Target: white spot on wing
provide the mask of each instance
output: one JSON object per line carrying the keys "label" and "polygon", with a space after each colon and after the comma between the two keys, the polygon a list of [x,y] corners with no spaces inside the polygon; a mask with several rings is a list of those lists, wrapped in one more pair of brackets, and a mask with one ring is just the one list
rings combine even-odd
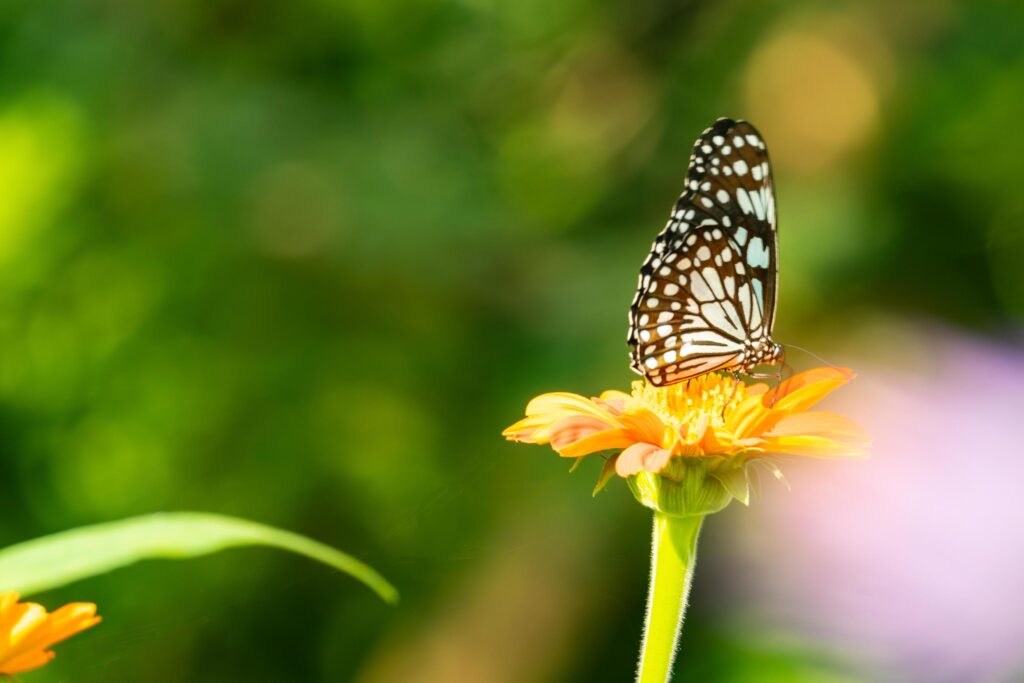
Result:
{"label": "white spot on wing", "polygon": [[724,290],[717,271],[711,267],[707,267],[702,270],[703,278],[708,284],[717,299],[724,299]]}
{"label": "white spot on wing", "polygon": [[762,311],[764,308],[764,301],[763,284],[761,280],[755,277],[751,282],[759,307]]}
{"label": "white spot on wing", "polygon": [[767,246],[759,236],[755,236],[750,241],[747,251],[747,263],[752,267],[767,267],[769,260],[769,250]]}
{"label": "white spot on wing", "polygon": [[743,283],[738,290],[738,298],[740,302],[743,316],[745,320],[749,321],[750,319],[752,305],[750,288],[747,283]]}
{"label": "white spot on wing", "polygon": [[738,337],[742,336],[742,328],[737,324],[738,322],[731,319],[723,305],[718,302],[701,304],[701,314],[708,322],[713,327],[717,328],[730,335]]}
{"label": "white spot on wing", "polygon": [[749,193],[749,197],[755,213],[759,220],[765,220],[765,209],[763,199],[763,190],[758,192]]}
{"label": "white spot on wing", "polygon": [[[714,300],[714,294],[700,273],[695,272],[691,278],[690,292],[697,301],[706,302]],[[691,302],[688,302],[688,309]]]}
{"label": "white spot on wing", "polygon": [[749,214],[753,212],[753,208],[750,201],[747,191],[743,188],[737,188],[736,192],[737,196],[737,200],[740,207],[744,214]]}

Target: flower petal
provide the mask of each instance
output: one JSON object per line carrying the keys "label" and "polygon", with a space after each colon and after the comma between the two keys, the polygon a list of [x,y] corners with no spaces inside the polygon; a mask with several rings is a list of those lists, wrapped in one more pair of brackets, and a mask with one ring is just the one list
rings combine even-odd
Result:
{"label": "flower petal", "polygon": [[781,383],[775,390],[767,392],[763,399],[763,404],[776,410],[782,410],[788,412],[799,412],[805,410],[819,401],[832,391],[853,379],[854,373],[851,369],[823,367],[805,371]]}
{"label": "flower petal", "polygon": [[522,419],[505,429],[501,434],[508,440],[531,443],[547,443],[549,437],[546,433],[542,435],[538,432],[549,430],[556,417],[552,414],[542,416],[531,416]]}
{"label": "flower petal", "polygon": [[816,368],[799,374],[781,384],[775,389],[764,394],[758,407],[750,409],[743,417],[743,422],[737,425],[736,432],[738,436],[758,436],[772,429],[788,415],[805,411],[834,390],[851,380],[853,376],[852,371],[838,368]]}
{"label": "flower petal", "polygon": [[634,436],[634,441],[660,445],[666,440],[666,425],[656,414],[645,408],[631,408],[618,417],[618,421],[624,429],[629,430]]}
{"label": "flower petal", "polygon": [[620,415],[625,409],[626,403],[630,398],[630,394],[615,390],[606,390],[597,398],[593,401],[608,410],[614,415]]}
{"label": "flower petal", "polygon": [[648,443],[637,443],[622,451],[616,463],[616,471],[619,476],[628,477],[641,471],[660,472],[668,462],[671,456],[671,452]]}
{"label": "flower petal", "polygon": [[90,603],[71,603],[49,614],[40,604],[17,602],[18,596],[15,592],[0,596],[0,676],[20,673],[45,665],[55,654],[46,648],[98,623],[101,619],[96,616],[96,606]]}
{"label": "flower petal", "polygon": [[739,438],[744,438],[753,431],[754,426],[759,424],[766,415],[768,410],[762,402],[762,391],[755,395],[746,396],[726,417],[726,427]]}
{"label": "flower petal", "polygon": [[580,457],[601,451],[622,449],[632,445],[637,442],[633,435],[625,430],[617,429],[609,429],[581,439],[558,450],[559,454],[564,457]]}
{"label": "flower petal", "polygon": [[555,450],[560,450],[571,444],[594,434],[606,431],[615,426],[607,422],[594,417],[581,415],[571,415],[557,420],[551,425],[549,439],[552,446]]}
{"label": "flower petal", "polygon": [[792,436],[790,437],[773,437],[765,440],[764,451],[771,453],[788,454],[809,457],[834,458],[851,457],[862,457],[867,453],[864,447],[817,436]]}
{"label": "flower petal", "polygon": [[38,649],[12,658],[3,662],[0,666],[0,673],[7,675],[13,675],[29,671],[43,666],[55,657],[54,651],[44,651]]}
{"label": "flower petal", "polygon": [[101,622],[101,617],[96,616],[96,604],[84,602],[66,604],[50,614],[51,635],[47,647],[60,642]]}
{"label": "flower petal", "polygon": [[567,392],[554,392],[540,395],[531,400],[526,407],[525,414],[529,416],[553,413],[565,412],[588,415],[603,419],[610,417],[607,411],[593,401],[581,395]]}
{"label": "flower petal", "polygon": [[[595,432],[619,426],[611,413],[603,407],[577,394],[561,392],[540,395],[529,402],[526,409],[526,417],[502,431],[506,439],[522,442],[543,444],[559,440],[555,448],[577,440]],[[554,433],[559,424],[561,428],[558,434]],[[562,423],[567,419],[574,419],[574,422]]]}
{"label": "flower petal", "polygon": [[844,416],[834,413],[822,411],[810,412],[790,415],[781,420],[773,429],[763,435],[765,440],[765,450],[806,456],[827,457],[860,456],[865,454],[870,441],[866,433],[856,424]]}

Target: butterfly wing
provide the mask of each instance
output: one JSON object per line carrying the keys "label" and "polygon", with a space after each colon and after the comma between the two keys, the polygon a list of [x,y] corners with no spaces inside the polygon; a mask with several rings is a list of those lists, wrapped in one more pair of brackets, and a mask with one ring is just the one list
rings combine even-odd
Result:
{"label": "butterfly wing", "polygon": [[770,337],[774,319],[777,284],[777,252],[775,199],[770,166],[763,138],[748,122],[720,119],[697,139],[691,157],[686,187],[641,269],[637,292],[630,309],[629,343],[632,348],[632,368],[656,385],[669,384],[708,372],[742,364],[745,341]]}

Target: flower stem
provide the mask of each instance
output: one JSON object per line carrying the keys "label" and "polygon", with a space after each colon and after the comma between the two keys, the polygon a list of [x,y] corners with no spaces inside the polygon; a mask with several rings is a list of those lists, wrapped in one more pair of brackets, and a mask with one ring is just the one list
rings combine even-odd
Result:
{"label": "flower stem", "polygon": [[667,683],[670,679],[691,583],[698,536],[704,517],[700,515],[688,516],[676,516],[655,512],[653,525],[651,575],[637,683]]}

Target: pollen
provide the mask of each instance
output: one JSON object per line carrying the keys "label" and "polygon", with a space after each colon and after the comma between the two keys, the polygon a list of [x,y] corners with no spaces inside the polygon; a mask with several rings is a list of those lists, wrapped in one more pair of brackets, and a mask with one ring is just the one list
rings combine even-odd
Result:
{"label": "pollen", "polygon": [[728,414],[742,403],[747,394],[747,385],[727,375],[707,374],[673,385],[657,387],[643,381],[635,381],[632,385],[632,401],[638,406],[644,407],[656,415],[665,423],[684,433],[703,426],[723,427]]}

